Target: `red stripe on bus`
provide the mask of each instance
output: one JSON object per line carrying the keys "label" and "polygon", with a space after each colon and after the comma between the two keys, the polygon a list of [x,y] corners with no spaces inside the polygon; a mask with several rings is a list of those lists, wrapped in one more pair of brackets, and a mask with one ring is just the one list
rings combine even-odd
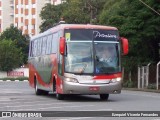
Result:
{"label": "red stripe on bus", "polygon": [[104,79],[104,80],[108,79],[112,79],[120,77],[122,77],[122,73],[115,73],[117,74],[107,75],[100,75],[94,76],[94,78],[93,79],[99,80],[97,79],[101,80]]}

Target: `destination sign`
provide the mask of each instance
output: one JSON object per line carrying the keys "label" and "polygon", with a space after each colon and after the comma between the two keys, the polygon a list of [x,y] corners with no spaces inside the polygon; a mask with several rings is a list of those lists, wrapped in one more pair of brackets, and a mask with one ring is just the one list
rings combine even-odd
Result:
{"label": "destination sign", "polygon": [[95,29],[96,30],[89,29],[68,29],[66,30],[65,31],[65,37],[67,42],[70,41],[94,41],[92,40],[97,41],[118,41],[119,35],[117,30],[107,30]]}

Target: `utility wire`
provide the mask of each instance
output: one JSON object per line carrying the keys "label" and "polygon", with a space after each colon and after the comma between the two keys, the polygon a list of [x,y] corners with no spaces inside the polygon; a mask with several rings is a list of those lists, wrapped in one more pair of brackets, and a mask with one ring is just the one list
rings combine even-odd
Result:
{"label": "utility wire", "polygon": [[149,8],[160,16],[160,13],[155,10],[151,7],[141,0],[139,0],[139,1]]}

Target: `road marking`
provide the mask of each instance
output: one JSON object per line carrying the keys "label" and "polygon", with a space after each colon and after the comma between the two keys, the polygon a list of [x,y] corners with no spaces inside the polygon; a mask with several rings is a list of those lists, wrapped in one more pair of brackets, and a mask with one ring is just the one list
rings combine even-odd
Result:
{"label": "road marking", "polygon": [[10,80],[0,80],[0,82],[28,82],[28,80],[12,80],[14,81]]}
{"label": "road marking", "polygon": [[[53,100],[49,101],[42,101],[30,102],[26,102],[22,101],[23,103],[24,104],[28,103],[27,104],[33,103],[46,102],[53,102]],[[16,102],[12,101],[12,103],[7,103],[9,102],[5,103],[0,103],[0,105],[7,104],[17,104],[18,103],[19,104],[21,102],[18,102],[14,101]],[[24,100],[26,99],[21,99]],[[11,100],[10,99],[10,101],[11,101]]]}
{"label": "road marking", "polygon": [[2,93],[0,94],[12,93],[24,93],[22,92],[17,91],[11,90],[13,91],[9,90],[1,90]]}
{"label": "road marking", "polygon": [[[121,94],[132,95],[139,96],[143,97],[141,96],[146,97],[159,98],[160,98],[159,93],[154,93],[157,94],[157,96],[153,95],[155,96],[151,95],[140,94],[138,93],[139,94],[133,93],[123,93]],[[152,92],[151,94],[153,94]]]}
{"label": "road marking", "polygon": [[6,98],[1,98],[0,101],[12,101],[10,99]]}
{"label": "road marking", "polygon": [[[86,107],[95,106],[93,105],[87,105],[81,106],[83,105],[79,106],[68,106],[56,107],[54,108],[74,108],[77,107],[75,108],[80,107]],[[55,107],[48,107],[46,108],[37,108],[41,110],[53,108]]]}
{"label": "road marking", "polygon": [[4,108],[8,107],[6,108],[11,107],[18,108],[21,107],[26,107],[35,106],[39,105],[37,106],[48,105],[52,105],[65,104],[71,104],[69,103],[52,103],[54,104],[48,103],[50,104],[39,104],[29,105],[25,105],[13,106],[6,106],[0,107],[0,108]]}
{"label": "road marking", "polygon": [[28,82],[28,80],[23,80],[23,82]]}
{"label": "road marking", "polygon": [[[13,109],[9,111],[19,111],[32,110],[42,110],[54,108],[58,109],[61,108],[73,108],[77,107],[75,108],[81,107],[85,107],[94,106],[96,105],[86,105],[82,106],[83,105],[79,106],[68,106],[54,107],[46,107],[44,108],[45,107],[41,108],[27,109]],[[61,104],[62,104],[62,103],[61,102]],[[50,105],[51,105],[51,104],[50,103]],[[34,106],[35,106],[35,105],[34,104]]]}
{"label": "road marking", "polygon": [[6,82],[11,82],[11,80],[6,80]]}

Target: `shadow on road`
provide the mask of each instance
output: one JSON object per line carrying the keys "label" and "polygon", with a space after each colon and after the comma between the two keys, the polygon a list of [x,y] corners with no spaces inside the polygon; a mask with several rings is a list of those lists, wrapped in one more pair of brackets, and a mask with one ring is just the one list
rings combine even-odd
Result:
{"label": "shadow on road", "polygon": [[[116,102],[116,100],[110,100],[112,99],[104,100],[104,101],[100,100],[99,95],[65,95],[65,96],[64,100],[61,101],[72,102],[98,102],[96,101],[103,102],[107,102],[105,101],[109,102]],[[53,94],[51,93],[47,95],[45,95],[43,96],[49,98],[53,99],[57,99],[56,96],[56,94]]]}

